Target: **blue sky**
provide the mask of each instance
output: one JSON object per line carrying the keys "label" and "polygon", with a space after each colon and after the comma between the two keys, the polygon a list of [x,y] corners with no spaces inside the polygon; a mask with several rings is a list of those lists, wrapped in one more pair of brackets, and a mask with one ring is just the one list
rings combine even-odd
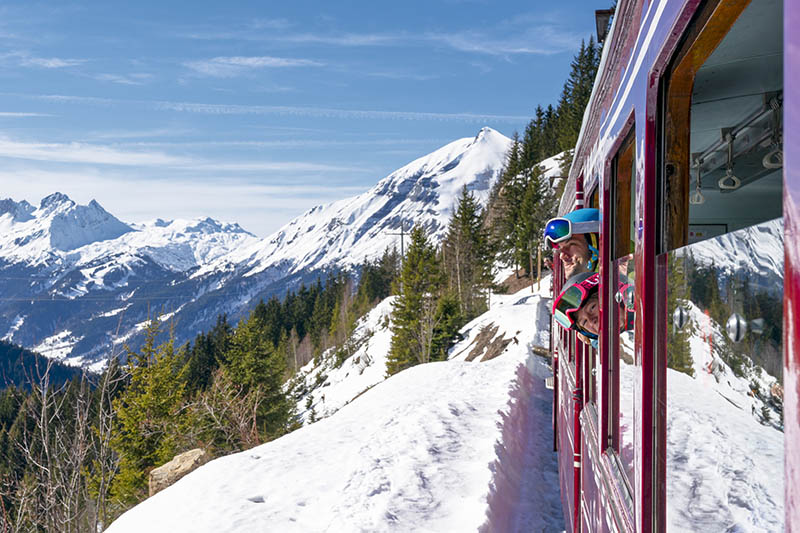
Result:
{"label": "blue sky", "polygon": [[83,204],[94,198],[123,221],[204,216],[235,222],[263,237],[312,206],[363,192],[393,170],[453,140],[474,135],[485,124],[507,135],[523,129],[537,104],[555,103],[577,47],[594,32],[594,10],[607,7],[611,0],[584,0],[503,2],[458,0],[387,2],[266,2],[160,2],[3,2],[0,11],[0,196],[34,202],[57,189]]}

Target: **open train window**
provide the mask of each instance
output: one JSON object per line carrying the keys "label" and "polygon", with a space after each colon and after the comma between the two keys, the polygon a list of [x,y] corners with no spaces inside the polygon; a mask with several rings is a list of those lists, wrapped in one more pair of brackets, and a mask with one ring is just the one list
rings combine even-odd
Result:
{"label": "open train window", "polygon": [[609,215],[611,232],[608,244],[611,248],[611,274],[606,278],[605,301],[609,302],[605,332],[610,338],[609,374],[611,395],[608,414],[611,447],[617,452],[621,468],[630,483],[633,479],[634,446],[633,431],[634,409],[633,389],[634,373],[634,351],[635,341],[633,327],[634,301],[634,279],[635,273],[633,256],[634,246],[635,184],[636,180],[635,127],[631,127],[612,161],[611,171]]}
{"label": "open train window", "polygon": [[[597,349],[594,345],[588,344],[588,339],[584,343],[583,355],[584,353],[585,382],[585,399],[587,403],[597,403],[596,393],[597,389],[596,377],[598,365],[598,353]],[[596,184],[590,192],[588,196],[588,203],[587,207],[595,208],[599,208],[599,185]],[[598,411],[594,410],[590,412],[596,415]]]}
{"label": "open train window", "polygon": [[[783,531],[784,513],[784,469],[782,343],[783,262],[782,177],[783,155],[783,0],[711,1],[700,6],[670,66],[662,93],[663,117],[661,188],[664,197],[658,262],[661,325],[658,360],[666,366],[666,530],[699,531],[714,523],[726,530]],[[739,488],[747,488],[745,500],[740,500]],[[735,504],[747,500],[768,505]]]}
{"label": "open train window", "polygon": [[666,251],[782,216],[782,113],[783,91],[782,68],[782,2],[778,0],[753,0],[749,2],[710,2],[700,13],[687,35],[687,41],[674,59],[666,90],[664,146],[666,199],[666,239],[661,251]]}

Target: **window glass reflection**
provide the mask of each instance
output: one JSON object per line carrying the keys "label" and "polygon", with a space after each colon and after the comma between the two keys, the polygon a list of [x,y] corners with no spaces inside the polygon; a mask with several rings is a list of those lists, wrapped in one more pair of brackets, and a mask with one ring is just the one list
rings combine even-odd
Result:
{"label": "window glass reflection", "polygon": [[667,509],[669,531],[719,531],[740,530],[779,531],[783,529],[783,387],[781,344],[782,338],[783,254],[774,252],[783,248],[783,219],[778,219],[669,252],[667,262],[667,307],[671,324],[667,324]]}
{"label": "window glass reflection", "polygon": [[634,356],[635,337],[633,328],[634,312],[634,264],[632,254],[618,260],[614,263],[616,271],[619,272],[619,284],[615,299],[619,305],[616,321],[618,333],[618,346],[620,377],[620,384],[619,455],[624,470],[631,483],[633,479],[634,447],[634,404],[633,385],[635,373]]}

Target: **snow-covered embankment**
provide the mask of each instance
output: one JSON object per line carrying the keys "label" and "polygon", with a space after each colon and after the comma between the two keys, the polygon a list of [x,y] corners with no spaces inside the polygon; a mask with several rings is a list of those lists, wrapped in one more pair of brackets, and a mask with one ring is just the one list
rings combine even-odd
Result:
{"label": "snow-covered embankment", "polygon": [[[331,415],[272,442],[209,463],[125,514],[108,529],[112,532],[143,531],[283,531],[559,531],[563,528],[550,423],[551,396],[543,381],[550,373],[545,359],[532,355],[531,346],[546,342],[546,300],[527,289],[515,295],[494,296],[491,310],[463,328],[466,339],[453,348],[451,361],[420,365],[375,384],[361,384],[369,389],[361,394],[345,376],[363,376],[385,365],[385,309],[377,313],[369,335],[353,357],[358,357],[326,372],[324,393],[328,406],[323,408],[321,393],[311,397],[318,415]],[[474,342],[483,330],[499,326],[493,337],[509,341],[502,351],[490,361],[477,362],[487,354],[476,353]],[[336,390],[348,386],[356,397],[348,404],[334,408],[342,400]],[[370,347],[384,343],[383,354],[369,353]]]}

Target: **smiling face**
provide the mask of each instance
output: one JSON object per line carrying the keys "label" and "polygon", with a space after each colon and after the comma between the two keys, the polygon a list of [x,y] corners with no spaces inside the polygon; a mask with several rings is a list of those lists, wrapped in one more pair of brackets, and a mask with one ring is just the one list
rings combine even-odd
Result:
{"label": "smiling face", "polygon": [[575,325],[585,331],[597,335],[599,332],[599,301],[597,292],[593,293],[575,314]]}
{"label": "smiling face", "polygon": [[588,266],[591,256],[586,238],[583,234],[575,235],[565,242],[559,243],[554,255],[562,262],[566,279],[568,279],[572,276],[589,270]]}

